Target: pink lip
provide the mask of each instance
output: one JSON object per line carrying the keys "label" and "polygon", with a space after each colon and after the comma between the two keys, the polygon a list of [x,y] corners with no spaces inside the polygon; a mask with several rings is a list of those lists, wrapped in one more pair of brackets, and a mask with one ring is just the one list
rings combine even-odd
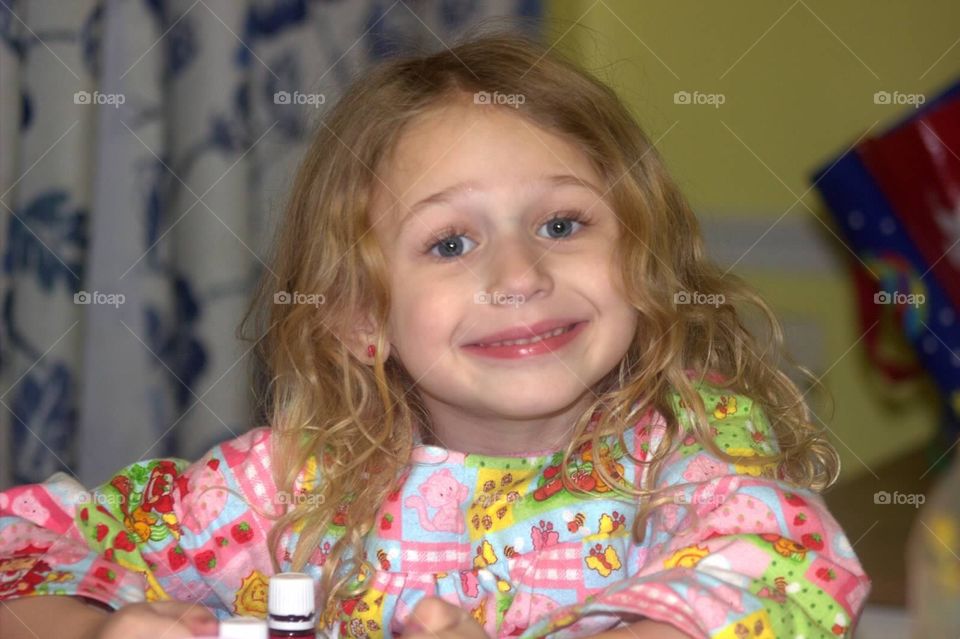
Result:
{"label": "pink lip", "polygon": [[572,325],[580,321],[574,318],[561,318],[563,319],[546,320],[540,321],[528,326],[527,325],[515,327],[485,336],[478,340],[466,345],[469,346],[479,346],[505,340],[531,338],[551,331],[555,329]]}
{"label": "pink lip", "polygon": [[[465,350],[473,354],[496,359],[516,359],[540,355],[560,349],[575,339],[581,333],[588,322],[582,321],[576,323],[572,329],[559,335],[543,339],[534,343],[496,346],[486,346],[475,344],[464,346]],[[557,328],[571,324],[560,324]],[[538,335],[546,331],[541,331],[533,335]]]}

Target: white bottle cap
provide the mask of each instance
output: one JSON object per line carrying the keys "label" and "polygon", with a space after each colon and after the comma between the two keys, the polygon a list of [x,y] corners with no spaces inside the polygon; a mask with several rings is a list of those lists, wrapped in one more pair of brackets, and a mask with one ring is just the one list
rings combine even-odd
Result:
{"label": "white bottle cap", "polygon": [[234,617],[220,621],[219,626],[218,635],[219,639],[268,639],[268,626],[265,620],[254,617]]}
{"label": "white bottle cap", "polygon": [[297,572],[277,573],[270,577],[268,595],[269,628],[279,630],[295,630],[312,629],[315,625],[315,586],[313,578],[308,574]]}

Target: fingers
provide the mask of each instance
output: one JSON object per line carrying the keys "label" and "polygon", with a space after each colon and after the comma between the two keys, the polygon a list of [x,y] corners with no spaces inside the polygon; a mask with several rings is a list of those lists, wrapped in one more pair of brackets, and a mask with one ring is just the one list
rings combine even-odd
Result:
{"label": "fingers", "polygon": [[490,639],[486,632],[467,610],[454,605],[436,597],[426,597],[415,606],[413,611],[407,618],[402,634],[405,639]]}
{"label": "fingers", "polygon": [[194,635],[216,635],[218,630],[218,621],[216,617],[211,611],[201,604],[176,601],[156,602],[158,612],[185,627]]}
{"label": "fingers", "polygon": [[406,623],[410,628],[410,632],[435,633],[456,627],[463,619],[464,613],[462,609],[447,602],[437,597],[424,597],[414,608]]}
{"label": "fingers", "polygon": [[193,604],[184,613],[179,621],[197,635],[216,635],[218,630],[219,623],[216,617],[205,607],[201,605]]}

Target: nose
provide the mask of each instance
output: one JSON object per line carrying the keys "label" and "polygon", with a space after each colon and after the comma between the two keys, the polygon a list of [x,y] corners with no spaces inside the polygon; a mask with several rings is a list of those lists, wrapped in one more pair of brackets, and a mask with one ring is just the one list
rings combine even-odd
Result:
{"label": "nose", "polygon": [[499,247],[491,257],[491,274],[487,291],[491,295],[493,303],[505,302],[511,305],[516,305],[530,301],[536,297],[548,294],[553,289],[553,280],[548,271],[548,262],[549,256],[544,254],[544,249],[536,246],[535,241],[531,238],[502,237],[499,241]]}

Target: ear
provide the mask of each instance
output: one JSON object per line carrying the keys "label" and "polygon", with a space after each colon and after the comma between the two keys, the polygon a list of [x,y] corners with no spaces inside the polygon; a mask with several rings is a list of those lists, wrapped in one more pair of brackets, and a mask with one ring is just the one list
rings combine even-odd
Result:
{"label": "ear", "polygon": [[[390,353],[390,346],[389,339],[385,341],[382,354],[377,343],[377,324],[370,313],[358,317],[360,317],[348,331],[344,340],[350,350],[358,360],[367,364],[373,366],[376,359],[386,360]],[[372,358],[367,350],[371,345],[376,346],[378,351]]]}

